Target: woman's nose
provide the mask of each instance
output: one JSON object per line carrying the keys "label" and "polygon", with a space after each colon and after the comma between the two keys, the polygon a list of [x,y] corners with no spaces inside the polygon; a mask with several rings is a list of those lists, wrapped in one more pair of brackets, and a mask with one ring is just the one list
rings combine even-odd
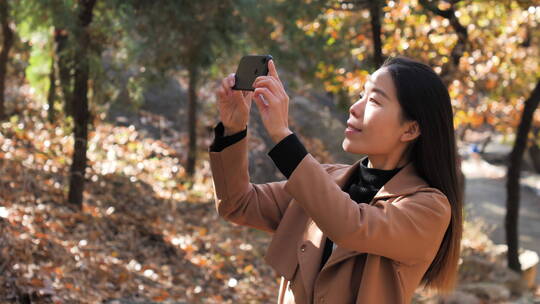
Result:
{"label": "woman's nose", "polygon": [[362,103],[360,98],[358,101],[357,101],[352,105],[351,106],[349,110],[350,114],[356,117],[356,118],[361,117]]}

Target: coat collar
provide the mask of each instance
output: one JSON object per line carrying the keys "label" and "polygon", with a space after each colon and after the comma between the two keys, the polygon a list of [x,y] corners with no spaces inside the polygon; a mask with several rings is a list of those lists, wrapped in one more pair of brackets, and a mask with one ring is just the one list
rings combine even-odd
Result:
{"label": "coat collar", "polygon": [[[286,214],[280,224],[280,228],[274,235],[265,256],[266,262],[288,280],[292,279],[299,264],[302,271],[302,279],[307,290],[312,291],[319,269],[319,264],[324,248],[325,238],[322,232],[299,204],[291,203]],[[377,200],[387,198],[411,194],[426,186],[426,182],[418,176],[412,163],[408,163],[385,184],[375,195],[371,204]],[[328,172],[342,191],[352,174],[356,173],[362,159],[351,165],[343,164],[330,166]],[[341,247],[336,247],[321,271],[349,257],[360,254],[358,252]],[[301,253],[300,249],[302,245],[316,247]]]}
{"label": "coat collar", "polygon": [[[418,191],[422,188],[429,187],[425,180],[419,177],[413,163],[409,162],[385,184],[380,189],[369,204],[375,204],[373,203],[382,198],[383,200],[394,197],[410,195]],[[346,183],[357,170],[363,158],[351,165],[347,165],[332,172],[330,174],[334,176],[335,181],[342,190]],[[341,247],[337,247],[331,255],[323,268],[324,269],[328,268],[337,263],[347,258],[358,254],[358,252]],[[323,250],[321,246],[321,251]]]}
{"label": "coat collar", "polygon": [[[428,186],[427,182],[419,176],[413,162],[409,162],[390,179],[387,183],[383,185],[375,195],[373,201],[380,199],[407,195],[416,192],[420,189]],[[334,176],[334,179],[340,188],[343,189],[347,182],[358,169],[359,165],[367,156],[366,156],[354,162],[354,164],[345,166],[337,169],[330,174]]]}

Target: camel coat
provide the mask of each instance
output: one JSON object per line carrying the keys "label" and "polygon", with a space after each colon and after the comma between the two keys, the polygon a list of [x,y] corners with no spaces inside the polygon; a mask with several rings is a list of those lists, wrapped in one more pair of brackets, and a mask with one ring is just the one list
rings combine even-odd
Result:
{"label": "camel coat", "polygon": [[[301,161],[287,180],[260,184],[251,184],[248,168],[247,136],[217,153],[209,150],[216,208],[219,215],[225,219],[234,223],[270,232],[273,236],[264,259],[281,277],[277,304],[329,303],[333,304],[348,303],[387,303],[391,304],[410,303],[414,292],[437,252],[450,221],[451,210],[447,197],[439,190],[431,187],[417,175],[412,162],[405,166],[380,189],[369,204],[357,204],[342,188],[360,164],[360,160],[351,165],[343,164],[320,164],[309,152]],[[326,237],[330,238],[337,246],[322,269],[319,272]]]}

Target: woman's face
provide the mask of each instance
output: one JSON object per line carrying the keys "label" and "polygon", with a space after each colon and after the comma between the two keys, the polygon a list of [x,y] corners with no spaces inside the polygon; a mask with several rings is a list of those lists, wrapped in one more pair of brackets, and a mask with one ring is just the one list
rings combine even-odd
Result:
{"label": "woman's face", "polygon": [[402,136],[408,126],[400,122],[401,107],[398,101],[395,87],[391,75],[385,68],[381,68],[372,74],[365,83],[363,91],[359,99],[351,106],[349,111],[350,115],[347,121],[348,128],[345,131],[345,136],[342,146],[345,151],[356,154],[379,155],[388,155],[396,153],[401,153],[405,145]]}

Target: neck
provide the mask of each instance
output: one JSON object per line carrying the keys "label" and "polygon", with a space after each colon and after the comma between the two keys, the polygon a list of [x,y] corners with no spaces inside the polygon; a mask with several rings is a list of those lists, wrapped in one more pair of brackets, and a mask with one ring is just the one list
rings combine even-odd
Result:
{"label": "neck", "polygon": [[408,163],[408,159],[402,156],[398,158],[389,156],[372,155],[368,155],[368,168],[374,168],[384,170],[392,170],[396,168],[400,168],[404,166]]}

